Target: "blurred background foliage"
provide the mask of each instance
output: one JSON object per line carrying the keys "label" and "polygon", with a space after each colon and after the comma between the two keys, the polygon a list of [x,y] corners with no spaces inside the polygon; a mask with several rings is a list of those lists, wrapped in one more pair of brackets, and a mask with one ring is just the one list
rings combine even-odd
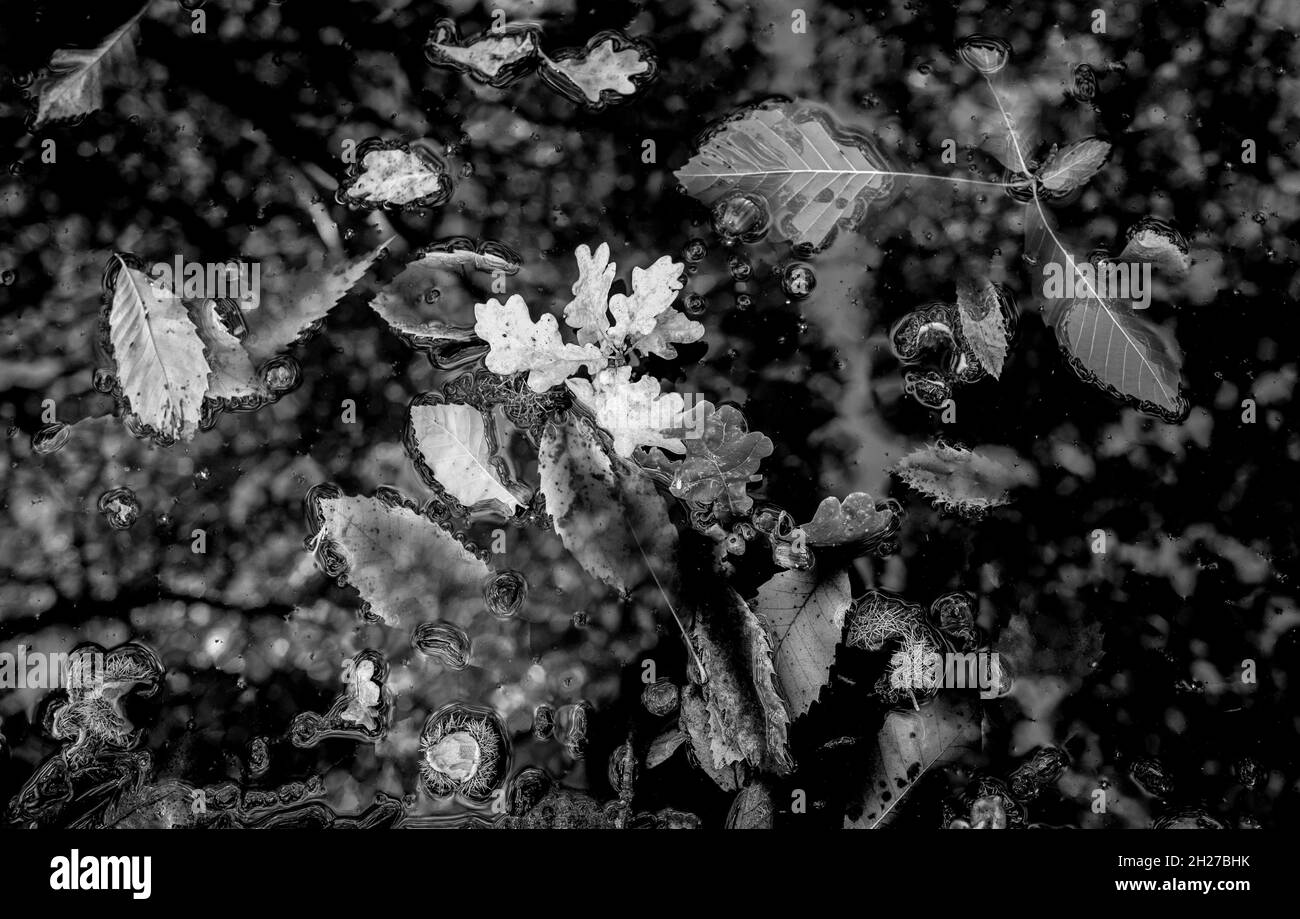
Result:
{"label": "blurred background foliage", "polygon": [[[1295,598],[1297,282],[1299,7],[1288,0],[1106,4],[1106,33],[1092,35],[1090,9],[1074,3],[805,2],[807,34],[791,32],[792,3],[756,0],[406,2],[402,0],[235,0],[205,4],[207,34],[195,34],[180,2],[154,0],[142,22],[135,68],[107,88],[104,108],[80,121],[31,131],[24,85],[58,47],[92,47],[139,7],[115,0],[83,5],[7,0],[0,46],[0,148],[10,151],[0,188],[0,326],[0,420],[6,429],[0,557],[0,650],[139,640],[156,649],[167,669],[164,698],[145,725],[159,773],[199,783],[241,778],[252,737],[280,738],[296,712],[329,708],[345,656],[372,646],[390,657],[397,708],[389,739],[376,747],[336,740],[304,753],[279,744],[266,784],[322,773],[331,804],[347,811],[414,790],[414,742],[426,713],[454,699],[495,705],[515,737],[516,764],[541,763],[567,784],[609,796],[603,757],[647,719],[638,702],[642,659],[682,683],[683,648],[653,598],[622,601],[589,582],[554,538],[511,530],[511,563],[535,582],[521,621],[482,623],[469,671],[449,674],[410,651],[408,635],[357,620],[358,596],[318,573],[303,545],[302,497],[319,481],[367,494],[386,483],[427,498],[400,446],[407,402],[447,380],[389,331],[364,302],[419,247],[454,234],[505,242],[527,266],[511,283],[537,313],[568,301],[575,246],[609,241],[623,276],[698,237],[710,247],[685,288],[707,298],[706,339],[649,369],[679,391],[735,402],[775,444],[759,494],[806,521],[821,497],[861,490],[900,498],[910,511],[897,556],[858,565],[857,579],[926,603],[947,590],[971,590],[990,634],[1022,612],[1044,652],[1066,662],[1023,677],[1012,697],[990,705],[985,750],[996,773],[1041,743],[1069,743],[1076,760],[1042,819],[1073,825],[1140,824],[1160,807],[1126,779],[1128,763],[1155,755],[1174,778],[1177,802],[1280,824],[1296,811],[1300,613]],[[1005,195],[912,189],[810,261],[819,283],[809,300],[789,302],[776,279],[788,246],[724,247],[672,176],[709,122],[774,93],[814,100],[879,135],[898,161],[935,174],[968,168],[996,178],[975,127],[984,87],[953,50],[971,32],[999,35],[1015,48],[1009,81],[1047,73],[1076,50],[1115,63],[1092,106],[1054,97],[1042,131],[1049,144],[1100,133],[1115,145],[1111,161],[1081,197],[1056,211],[1063,233],[1082,250],[1121,243],[1125,229],[1147,214],[1174,221],[1192,244],[1189,280],[1159,290],[1149,316],[1177,332],[1194,412],[1183,425],[1156,424],[1076,379],[1033,309],[1018,207]],[[63,422],[109,414],[113,402],[92,389],[102,268],[115,249],[153,260],[261,258],[264,276],[359,255],[393,233],[392,253],[295,353],[305,372],[299,389],[256,414],[222,414],[216,428],[166,450],[135,440],[111,417],[81,426],[69,446],[42,458],[29,448],[48,398]],[[488,27],[493,7],[543,27],[545,49],[573,46],[609,27],[652,42],[660,76],[631,102],[588,114],[529,77],[498,90],[426,64],[421,45],[434,20],[449,15],[467,36]],[[959,390],[953,424],[907,399],[886,339],[892,322],[928,300],[951,300],[957,271],[973,263],[1013,291],[1025,312],[1004,377]],[[887,466],[913,446],[940,436],[959,443],[1008,445],[1039,467],[1039,488],[976,522],[939,514],[888,477]],[[418,213],[355,213],[334,202],[345,140],[426,138],[443,152],[456,189],[446,207]],[[795,730],[796,784],[812,790],[812,818],[836,825],[859,774],[824,752],[829,741],[872,737],[881,717],[860,660],[842,653],[830,690]],[[0,798],[8,798],[59,745],[37,725],[40,691],[0,693],[9,757],[0,761]],[[680,758],[645,778],[637,805],[681,807],[720,821],[728,800]],[[595,706],[592,748],[585,763],[527,737],[534,705],[580,700]],[[95,509],[99,494],[125,484],[145,510],[133,529],[114,531]],[[1083,633],[1101,626],[1104,655],[1091,669],[1068,666]],[[1129,804],[1106,816],[1090,813],[1090,790],[1105,778]],[[1232,772],[1244,757],[1263,770],[1245,805]],[[475,291],[446,291],[438,308],[468,318]],[[738,252],[755,265],[749,282],[734,282],[725,265]],[[939,160],[945,138],[963,150],[955,168]],[[194,528],[207,530],[207,554],[189,551]],[[1240,681],[1245,659],[1258,662],[1258,685]],[[1107,531],[1108,552],[1091,552],[1093,530]],[[1256,400],[1258,421],[1243,424],[1243,399]],[[342,421],[344,399],[356,400],[357,424]],[[44,140],[56,142],[56,162],[41,162]],[[1243,140],[1256,144],[1256,162],[1241,162]]]}

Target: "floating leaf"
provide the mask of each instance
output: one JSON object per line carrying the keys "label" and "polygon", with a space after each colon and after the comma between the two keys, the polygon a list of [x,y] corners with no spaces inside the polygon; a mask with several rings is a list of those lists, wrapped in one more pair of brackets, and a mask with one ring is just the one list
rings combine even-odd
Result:
{"label": "floating leaf", "polygon": [[412,209],[437,206],[446,202],[451,196],[452,184],[444,164],[435,154],[421,146],[373,139],[357,146],[355,167],[338,191],[341,201],[359,207],[372,208],[383,207]]}
{"label": "floating leaf", "polygon": [[[609,261],[609,246],[603,243],[593,254],[587,246],[579,246],[575,253],[580,276],[572,288],[574,298],[564,308],[565,322],[576,330],[579,343],[600,345],[606,354],[634,351],[643,355],[654,354],[669,360],[677,356],[673,343],[691,343],[703,337],[704,326],[691,320],[671,307],[682,286],[683,266],[665,255],[647,269],[632,268],[632,293],[608,296],[618,267]],[[609,315],[612,311],[615,320],[611,327]]]}
{"label": "floating leaf", "polygon": [[543,314],[537,322],[532,321],[527,304],[518,294],[511,296],[504,305],[493,299],[475,306],[475,334],[490,346],[486,361],[487,368],[495,373],[506,375],[527,370],[529,388],[539,393],[559,384],[585,366],[593,374],[607,364],[607,359],[595,345],[566,343],[561,339],[557,320],[552,314]]}
{"label": "floating leaf", "polygon": [[1180,390],[1182,354],[1156,325],[1137,315],[1133,308],[1121,301],[1094,297],[1072,299],[1056,313],[1052,328],[1079,376],[1119,397],[1133,401],[1144,411],[1155,414],[1175,424],[1186,416],[1190,406]]}
{"label": "floating leaf", "polygon": [[873,829],[882,827],[896,816],[896,809],[929,771],[935,768],[975,760],[981,745],[981,719],[975,703],[969,696],[955,693],[942,693],[916,711],[890,711],[877,736],[867,780],[860,802],[860,816],[845,818],[845,829]]}
{"label": "floating leaf", "polygon": [[811,521],[800,526],[807,543],[816,546],[839,546],[853,544],[865,550],[869,550],[895,534],[901,525],[902,508],[896,501],[890,500],[877,503],[869,494],[855,491],[842,501],[834,497],[827,497],[820,503]]}
{"label": "floating leaf", "polygon": [[686,734],[678,726],[661,733],[651,744],[646,755],[646,762],[647,768],[654,768],[669,759],[678,748],[689,739]]}
{"label": "floating leaf", "polygon": [[122,72],[134,63],[134,43],[139,20],[148,7],[148,3],[94,49],[60,49],[55,51],[51,59],[48,72],[33,85],[33,92],[39,100],[34,127],[87,114],[103,107],[103,85],[105,77]]}
{"label": "floating leaf", "polygon": [[319,552],[324,543],[335,549],[344,564],[343,578],[358,591],[372,613],[391,626],[440,618],[463,627],[483,606],[481,587],[490,572],[488,566],[438,525],[405,505],[395,505],[372,496],[321,497],[315,503],[320,515],[320,526],[313,539]]}
{"label": "floating leaf", "polygon": [[732,511],[742,513],[749,511],[753,503],[746,491],[749,484],[762,479],[756,474],[762,460],[773,452],[772,441],[759,432],[749,432],[743,415],[731,406],[717,408],[707,401],[699,403],[695,430],[703,433],[683,438],[686,455],[679,463],[661,460],[659,466],[673,475],[670,490],[675,496],[696,502],[709,503],[725,499]]}
{"label": "floating leaf", "polygon": [[1176,424],[1190,412],[1190,405],[1181,392],[1181,351],[1156,325],[1136,315],[1133,308],[1122,301],[1101,295],[1087,270],[1093,266],[1079,263],[1060,241],[1040,203],[1035,200],[1028,209],[1026,220],[1027,252],[1032,248],[1036,260],[1046,253],[1050,259],[1043,264],[1045,294],[1053,288],[1050,270],[1071,283],[1074,296],[1049,297],[1044,313],[1072,367],[1083,379],[1165,421]]}
{"label": "floating leaf", "polygon": [[668,342],[694,342],[703,336],[704,328],[671,308],[682,285],[683,266],[664,255],[647,269],[634,268],[632,272],[632,295],[616,294],[609,300],[609,309],[615,321],[606,336],[615,348],[627,347],[639,352],[675,356],[675,351]]}
{"label": "floating leaf", "polygon": [[654,326],[650,332],[631,341],[630,346],[631,350],[643,355],[653,354],[662,358],[671,360],[677,357],[677,351],[673,344],[694,343],[703,337],[705,330],[703,325],[688,318],[678,310],[670,308],[660,313],[656,318]]}
{"label": "floating leaf", "polygon": [[894,189],[897,176],[881,149],[863,133],[843,128],[824,110],[807,102],[766,102],[728,118],[704,137],[696,154],[675,174],[687,192],[708,205],[736,192],[759,195],[768,205],[780,238],[817,251],[828,246],[840,228],[852,230],[860,226],[871,205],[887,198]]}
{"label": "floating leaf", "polygon": [[261,299],[260,307],[246,316],[248,333],[242,341],[245,349],[255,361],[265,360],[288,348],[314,323],[322,319],[359,281],[386,246],[391,242],[391,238],[370,252],[354,260],[337,265],[325,274],[313,269],[299,270],[278,281],[270,279]]}
{"label": "floating leaf", "polygon": [[238,338],[227,329],[218,316],[216,300],[211,299],[186,301],[185,306],[204,346],[206,358],[210,368],[205,397],[210,399],[231,400],[263,395],[265,391],[261,379]]}
{"label": "floating leaf", "polygon": [[1016,487],[1037,484],[1037,474],[1033,467],[1009,451],[1003,460],[983,453],[937,443],[917,450],[902,459],[892,470],[907,484],[932,500],[936,505],[966,511],[977,511],[1010,503],[1009,492]]}
{"label": "floating leaf", "polygon": [[785,702],[776,690],[776,674],[767,630],[739,595],[728,586],[723,597],[697,611],[691,637],[708,678],[701,684],[703,699],[709,716],[707,752],[696,747],[697,757],[711,756],[714,768],[721,771],[741,761],[758,770],[784,774],[794,768],[788,749],[789,714]]}
{"label": "floating leaf", "polygon": [[[372,308],[399,334],[418,347],[440,342],[475,342],[472,302],[465,296],[439,297],[440,307],[430,308],[430,294],[455,278],[454,273],[471,269],[496,276],[517,274],[520,267],[520,257],[501,243],[493,241],[476,242],[468,237],[453,237],[422,250],[371,302]],[[437,316],[427,316],[432,310]]]}
{"label": "floating leaf", "polygon": [[493,466],[495,454],[488,441],[482,413],[470,405],[437,403],[420,405],[417,401],[410,409],[407,440],[414,444],[420,456],[437,482],[462,504],[472,508],[484,502],[508,513],[522,505],[513,493],[502,484]]}
{"label": "floating leaf", "polygon": [[1124,262],[1152,263],[1159,269],[1175,277],[1182,277],[1190,266],[1189,250],[1186,239],[1173,227],[1157,218],[1147,217],[1130,227],[1126,235],[1126,245],[1115,261]]}
{"label": "floating leaf", "polygon": [[624,101],[653,79],[657,70],[657,64],[652,51],[646,43],[632,39],[620,32],[610,30],[597,33],[581,48],[564,49],[552,56],[540,55],[540,75],[545,83],[568,99],[586,106],[589,110],[598,111],[610,104]]}
{"label": "floating leaf", "polygon": [[486,243],[478,248],[443,248],[446,244],[423,252],[420,257],[406,264],[402,271],[374,297],[370,305],[398,334],[409,338],[430,341],[468,342],[474,339],[472,305],[460,297],[445,306],[448,298],[440,298],[438,307],[431,307],[426,297],[447,278],[448,272],[471,267],[481,271],[515,274],[519,267],[518,260],[503,247],[488,249]]}
{"label": "floating leaf", "polygon": [[1008,349],[1008,344],[999,295],[996,286],[985,280],[978,283],[963,281],[957,285],[957,307],[963,338],[980,365],[996,378],[1000,378]]}
{"label": "floating leaf", "polygon": [[677,532],[668,515],[667,508],[650,479],[636,467],[615,456],[607,456],[587,424],[571,418],[564,423],[548,425],[538,449],[541,490],[563,544],[587,572],[619,590],[629,593],[650,574],[662,589],[670,590],[675,575]]}
{"label": "floating leaf", "polygon": [[1060,149],[1054,146],[1036,175],[1043,188],[1057,195],[1063,195],[1083,185],[1098,172],[1108,157],[1111,147],[1109,143],[1094,137],[1089,137]]}
{"label": "floating leaf", "polygon": [[488,274],[514,276],[521,268],[521,259],[519,255],[501,242],[490,240],[478,242],[467,236],[456,236],[433,244],[421,250],[419,260],[429,267],[447,271],[471,269]]}
{"label": "floating leaf", "polygon": [[629,459],[637,446],[661,447],[676,453],[686,452],[681,437],[698,427],[699,409],[687,413],[682,395],[673,392],[661,393],[661,385],[657,378],[646,376],[635,382],[630,381],[632,367],[625,366],[599,371],[592,382],[579,378],[570,379],[565,383],[576,398],[593,413],[598,424],[612,436],[615,452]]}
{"label": "floating leaf", "polygon": [[843,631],[846,612],[853,601],[847,571],[840,570],[823,577],[814,571],[781,571],[759,588],[757,613],[771,628],[777,675],[792,717],[797,719],[809,710],[827,681]]}
{"label": "floating leaf", "polygon": [[497,88],[504,87],[532,68],[539,53],[540,30],[536,26],[514,25],[481,33],[468,42],[462,40],[453,20],[444,19],[437,21],[425,44],[425,58],[434,66],[444,66],[465,74],[478,81]]}
{"label": "floating leaf", "polygon": [[[1025,256],[1031,264],[1042,263],[1044,273],[1053,268],[1062,269],[1066,276],[1084,287],[1083,295],[1050,300],[1044,312],[1073,367],[1084,379],[1172,424],[1185,418],[1191,406],[1181,393],[1181,355],[1175,343],[1165,338],[1157,327],[1137,317],[1129,306],[1102,295],[1083,274],[1079,264],[1056,233],[1036,190],[1026,199],[1025,234]],[[1054,184],[1064,189],[1076,174],[1104,155],[1103,142],[1090,137],[1051,157],[1040,174],[1049,173]],[[1012,116],[1003,116],[1007,135],[1028,150]],[[989,84],[1002,109],[1006,103],[994,86]]]}
{"label": "floating leaf", "polygon": [[737,795],[729,809],[725,823],[726,829],[772,829],[774,825],[775,808],[771,791],[761,780],[752,780]]}
{"label": "floating leaf", "polygon": [[163,438],[190,438],[196,433],[211,368],[204,356],[204,345],[182,301],[154,284],[143,272],[129,266],[119,253],[113,256],[116,268],[109,320],[109,329],[118,380],[133,415]]}
{"label": "floating leaf", "polygon": [[600,344],[605,338],[610,325],[608,314],[609,291],[616,274],[616,265],[609,261],[610,251],[608,243],[602,243],[593,254],[588,246],[580,245],[575,252],[579,275],[572,287],[573,299],[564,308],[563,313],[566,324],[577,330],[578,341],[582,344]]}
{"label": "floating leaf", "polygon": [[717,767],[714,763],[711,718],[709,710],[704,700],[704,692],[700,685],[691,683],[682,690],[679,719],[679,727],[690,742],[695,761],[706,774],[724,791],[735,791],[740,787],[737,775],[738,769],[736,765],[744,757],[736,757],[725,767]]}

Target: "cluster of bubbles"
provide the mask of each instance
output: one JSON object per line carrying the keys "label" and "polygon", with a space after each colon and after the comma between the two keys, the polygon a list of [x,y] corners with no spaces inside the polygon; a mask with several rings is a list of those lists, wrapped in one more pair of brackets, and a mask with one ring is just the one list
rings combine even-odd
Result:
{"label": "cluster of bubbles", "polygon": [[182,780],[145,784],[126,790],[103,811],[102,826],[118,828],[291,829],[360,828],[394,827],[401,824],[406,812],[400,801],[381,792],[376,794],[373,802],[357,814],[341,814],[325,801],[325,785],[321,777],[312,775],[304,781],[291,781],[269,789],[245,789],[231,782],[198,787]]}
{"label": "cluster of bubbles", "polygon": [[561,742],[568,754],[575,759],[584,758],[588,739],[590,704],[583,700],[578,702],[560,706],[558,710],[545,703],[540,704],[534,709],[532,731],[533,737],[540,742],[555,739]]}
{"label": "cluster of bubbles", "polygon": [[[812,551],[804,540],[797,538],[798,527],[792,515],[778,506],[770,503],[756,506],[751,513],[752,528],[768,538],[774,563],[783,569],[805,570],[812,567],[814,561]],[[742,530],[739,535],[744,536],[746,531]]]}
{"label": "cluster of bubbles", "polygon": [[446,383],[442,389],[442,397],[448,403],[472,405],[482,411],[490,411],[499,406],[507,419],[520,430],[527,432],[534,442],[539,441],[544,424],[570,405],[568,396],[562,391],[535,393],[526,385],[526,375],[522,373],[502,376],[481,368],[463,373]]}
{"label": "cluster of bubbles", "polygon": [[247,773],[252,778],[257,778],[265,774],[270,766],[270,751],[268,739],[260,736],[253,738],[249,745],[247,761]]}
{"label": "cluster of bubbles", "polygon": [[1004,780],[984,774],[974,776],[957,801],[945,804],[943,810],[943,825],[949,829],[992,829],[1021,828],[1028,825],[1028,805],[1044,791],[1053,787],[1071,761],[1063,749],[1053,746],[1044,746],[1036,749]]}
{"label": "cluster of bubbles", "polygon": [[607,777],[617,796],[604,804],[588,794],[559,787],[543,769],[535,766],[523,767],[510,779],[505,796],[506,815],[494,825],[498,828],[524,828],[535,829],[700,828],[699,816],[668,807],[654,812],[635,813],[631,805],[638,771],[635,752],[629,740],[611,752],[607,767]]}
{"label": "cluster of bubbles", "polygon": [[[894,355],[906,368],[903,377],[905,391],[927,408],[940,409],[951,399],[955,386],[978,382],[987,375],[963,334],[956,304],[935,302],[904,315],[891,329],[890,340]],[[1018,316],[1018,311],[1013,297],[1005,287],[994,284],[1008,343],[1014,339]]]}
{"label": "cluster of bubbles", "polygon": [[[966,654],[988,645],[988,639],[976,622],[976,611],[971,597],[963,592],[953,592],[942,595],[933,601],[927,614],[921,607],[873,588],[857,600],[848,615],[846,645],[875,653],[888,649],[894,652],[884,673],[875,686],[876,693],[891,704],[934,697],[940,687],[936,685],[917,685],[914,676],[925,673],[924,668],[913,668],[912,664],[940,651]],[[1011,690],[1012,674],[1003,666],[996,672],[1001,684],[991,688],[998,697]]]}

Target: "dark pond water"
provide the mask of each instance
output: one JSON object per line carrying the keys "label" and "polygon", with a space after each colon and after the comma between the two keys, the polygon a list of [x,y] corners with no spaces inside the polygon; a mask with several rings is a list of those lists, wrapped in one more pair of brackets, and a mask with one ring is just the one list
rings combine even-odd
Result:
{"label": "dark pond water", "polygon": [[[194,822],[453,825],[491,819],[494,788],[527,798],[539,770],[576,796],[555,806],[573,822],[613,820],[625,741],[640,761],[626,821],[722,825],[734,800],[684,751],[648,770],[647,749],[678,717],[646,709],[644,674],[687,685],[688,653],[661,593],[646,582],[623,597],[588,574],[548,527],[482,518],[454,520],[498,568],[519,571],[528,593],[514,616],[498,616],[480,599],[460,608],[459,633],[366,620],[358,591],[321,571],[306,497],[325,482],[352,496],[391,487],[420,508],[434,496],[403,446],[410,403],[481,367],[482,347],[413,348],[368,305],[422,249],[455,236],[503,244],[519,261],[503,292],[488,271],[450,272],[420,309],[457,329],[473,327],[475,302],[520,293],[536,317],[561,313],[577,277],[576,248],[608,243],[622,281],[666,254],[687,267],[679,307],[705,327],[702,339],[638,365],[670,391],[735,407],[773,443],[749,495],[806,522],[824,497],[863,492],[906,510],[892,549],[848,564],[852,596],[883,589],[924,607],[954,590],[970,594],[982,647],[1013,651],[1020,668],[1010,695],[980,703],[978,750],[921,782],[895,823],[939,828],[961,815],[982,777],[1006,781],[1037,749],[1059,748],[1066,763],[1024,807],[1025,822],[1056,826],[1147,826],[1163,818],[1275,827],[1294,818],[1300,611],[1295,603],[1297,194],[1297,12],[1290,2],[1136,3],[1110,9],[1101,32],[1087,9],[1047,4],[667,2],[236,2],[204,5],[206,32],[181,4],[156,0],[140,20],[135,60],[105,85],[103,107],[75,121],[34,125],[33,80],[57,48],[93,48],[140,7],[35,3],[4,11],[0,129],[10,160],[0,183],[0,410],[7,428],[0,535],[0,651],[68,652],[86,641],[114,651],[85,699],[38,688],[0,688],[0,795],[16,825],[182,825]],[[386,255],[276,367],[275,398],[255,411],[220,411],[198,435],[166,447],[133,436],[115,410],[102,283],[116,251],[149,261],[259,259],[268,290],[290,270],[326,271],[391,239]],[[1026,186],[992,151],[999,138],[993,92],[1040,107],[1021,127],[1036,165],[1085,136],[1111,144],[1095,178],[1044,206],[1052,229],[1080,257],[1123,249],[1128,229],[1152,218],[1180,234],[1190,266],[1182,277],[1156,275],[1144,320],[1178,341],[1183,411],[1145,412],[1074,371],[1041,308],[1041,244],[1026,238]],[[903,178],[837,232],[803,247],[780,214],[730,214],[729,236],[676,176],[716,121],[775,97],[796,101],[903,172],[964,179],[964,183]],[[818,701],[789,730],[792,772],[752,777],[774,801],[776,826],[858,820],[889,704],[875,689],[887,656],[841,646]],[[498,88],[426,59],[425,38],[446,17],[468,38],[492,27],[496,8],[512,28],[530,24],[551,61],[607,30],[647,43],[654,73],[596,112],[534,65]],[[1000,378],[955,383],[942,359],[901,362],[890,336],[914,311],[954,304],[965,275],[999,284],[1014,331]],[[970,515],[938,508],[890,472],[903,455],[937,440],[978,449],[1031,470],[1008,504]],[[445,170],[452,194],[434,207],[377,210],[338,203],[349,152],[373,138],[419,147]],[[707,605],[713,544],[674,502],[686,563],[677,607]],[[732,585],[747,599],[780,568],[759,536],[733,562]],[[539,482],[536,436],[502,421],[502,453],[520,483]],[[974,33],[1004,41],[1011,61],[987,80],[957,50]],[[944,369],[927,406],[908,372]],[[480,782],[445,796],[472,759]],[[739,238],[766,215],[768,233]]]}

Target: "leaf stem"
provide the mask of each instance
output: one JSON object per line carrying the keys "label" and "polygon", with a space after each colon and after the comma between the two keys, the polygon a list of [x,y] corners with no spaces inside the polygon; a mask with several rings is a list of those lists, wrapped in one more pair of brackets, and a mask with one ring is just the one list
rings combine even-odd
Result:
{"label": "leaf stem", "polygon": [[997,106],[1007,128],[1009,137],[1021,168],[1021,172],[1028,176],[1032,173],[1027,164],[1027,160],[1021,148],[1018,135],[1014,127],[1014,123],[1006,109],[988,73],[984,73],[983,77]]}
{"label": "leaf stem", "polygon": [[[1090,278],[1079,270],[1078,263],[1054,231],[1043,205],[1035,181],[1032,202],[1048,237],[1064,259],[1065,264],[1073,274],[1076,282],[1082,281],[1087,295],[1084,301],[1093,301],[1100,307],[1114,327],[1118,329],[1130,348],[1137,354],[1152,375],[1160,389],[1169,397],[1168,391],[1138,345],[1116,315],[1107,301],[1095,288]],[[1026,175],[1030,174],[1013,121],[1010,117],[989,75],[985,74],[984,78],[1003,118],[1009,138]],[[1040,253],[1035,252],[1030,255],[1036,262]]]}
{"label": "leaf stem", "polygon": [[630,518],[625,518],[635,541],[651,575],[664,598],[670,612],[678,626],[687,648],[695,662],[701,676],[701,682],[708,682],[708,673],[691,640],[667,593],[658,577],[653,564],[644,549],[638,535],[634,524]]}
{"label": "leaf stem", "polygon": [[1002,188],[1011,187],[1010,183],[999,181],[980,180],[913,172],[876,170],[810,169],[794,169],[760,170],[744,172],[729,171],[724,173],[692,173],[692,178],[729,178],[782,175],[864,175],[940,181],[985,187]]}

